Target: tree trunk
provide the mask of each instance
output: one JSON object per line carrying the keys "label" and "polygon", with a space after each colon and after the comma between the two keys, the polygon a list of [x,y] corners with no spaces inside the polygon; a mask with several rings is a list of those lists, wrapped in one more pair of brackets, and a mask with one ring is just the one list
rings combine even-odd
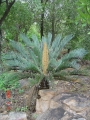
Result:
{"label": "tree trunk", "polygon": [[[44,6],[42,11],[41,18],[41,33],[40,31],[41,35],[41,39],[42,37],[44,34],[43,35],[44,25]],[[43,5],[43,0],[41,0],[41,4]]]}
{"label": "tree trunk", "polygon": [[54,28],[55,21],[54,14],[52,17],[52,41],[54,41],[55,35],[55,26]]}
{"label": "tree trunk", "polygon": [[44,37],[44,15],[46,3],[48,2],[48,0],[44,1],[46,0],[41,0],[42,8],[41,19],[40,23],[41,21],[41,29],[40,34],[41,32],[41,39],[43,35]]}
{"label": "tree trunk", "polygon": [[42,37],[43,36],[44,36],[43,32],[44,28],[44,13],[41,14],[41,39]]}
{"label": "tree trunk", "polygon": [[52,5],[53,3],[52,14],[52,42],[54,40],[55,36],[55,9],[54,0],[53,2]]}

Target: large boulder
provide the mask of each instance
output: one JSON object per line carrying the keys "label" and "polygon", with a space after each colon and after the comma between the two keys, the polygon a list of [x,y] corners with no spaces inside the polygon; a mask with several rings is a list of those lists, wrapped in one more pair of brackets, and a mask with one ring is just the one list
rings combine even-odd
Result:
{"label": "large boulder", "polygon": [[[70,113],[65,111],[62,107],[59,107],[54,109],[47,110],[47,111],[39,115],[36,120],[87,120],[87,119],[83,118],[82,116],[79,115],[74,115],[69,113]],[[88,120],[89,120],[89,119]]]}
{"label": "large boulder", "polygon": [[[59,104],[54,101],[52,101],[52,98],[58,95],[58,94],[62,94],[60,93],[68,91],[68,88],[64,86],[66,85],[62,85],[63,84],[64,84],[62,80],[61,82],[62,82],[61,86],[61,87],[56,86],[58,87],[52,90],[53,89],[47,89],[39,90],[39,93],[38,93],[40,97],[41,98],[37,99],[36,104],[36,111],[37,113],[41,113],[44,112],[50,108],[57,108],[57,106],[61,106]],[[67,86],[69,84],[69,82],[65,82]]]}
{"label": "large boulder", "polygon": [[61,93],[53,97],[48,98],[50,97],[48,96],[46,100],[46,97],[47,95],[46,94],[45,92],[45,94],[46,96],[44,96],[43,94],[43,96],[45,99],[42,99],[42,97],[38,100],[41,100],[41,104],[40,102],[38,106],[39,109],[39,106],[41,111],[38,111],[42,113],[37,117],[37,119],[35,120],[60,120],[58,119],[63,120],[90,120],[90,99],[85,97],[85,96],[77,94],[71,93]]}

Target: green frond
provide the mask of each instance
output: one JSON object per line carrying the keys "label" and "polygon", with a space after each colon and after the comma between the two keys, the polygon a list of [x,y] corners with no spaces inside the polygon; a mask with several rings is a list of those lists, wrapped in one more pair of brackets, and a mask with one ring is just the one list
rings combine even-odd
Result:
{"label": "green frond", "polygon": [[83,58],[87,53],[85,49],[81,48],[82,49],[76,49],[72,51],[69,53],[68,53],[62,57],[62,58],[58,60],[56,65],[57,65],[55,69],[57,70],[57,69],[61,67],[59,66],[65,65],[68,61],[69,64],[69,68],[71,64],[72,67],[74,67],[74,65],[77,65],[78,68],[78,66],[74,60],[74,64],[73,66],[72,60],[76,59],[77,60]]}
{"label": "green frond", "polygon": [[32,78],[29,78],[30,84],[31,87],[35,85],[35,84],[38,85],[39,85],[40,82],[43,77],[43,76],[39,74],[34,74],[36,75]]}
{"label": "green frond", "polygon": [[76,59],[80,58],[81,59],[87,54],[86,50],[83,48],[78,48],[80,49],[76,49],[71,51],[62,57],[62,60],[65,60]]}
{"label": "green frond", "polygon": [[41,47],[42,51],[43,49],[44,43],[47,43],[47,38],[44,36],[42,36]]}
{"label": "green frond", "polygon": [[32,50],[37,57],[38,60],[41,64],[42,58],[42,53],[41,49],[38,49],[38,47],[34,47]]}
{"label": "green frond", "polygon": [[53,58],[49,60],[48,71],[55,71],[55,69],[57,65],[57,60],[54,58]]}
{"label": "green frond", "polygon": [[17,57],[15,53],[15,52],[12,51],[10,52],[5,53],[7,54],[3,53],[2,55],[2,59],[9,60],[18,58]]}
{"label": "green frond", "polygon": [[54,38],[56,39],[52,42],[52,46],[51,46],[53,50],[53,53],[55,49],[60,46],[60,44],[62,36],[59,34]]}
{"label": "green frond", "polygon": [[40,64],[40,62],[38,57],[31,49],[30,51],[30,55],[32,59],[35,64],[35,65],[39,66]]}
{"label": "green frond", "polygon": [[26,55],[26,58],[21,55],[21,54],[17,52],[11,51],[12,52],[7,52],[7,54],[3,54],[2,57],[2,59],[7,60],[16,60],[16,59],[21,62],[23,62],[23,60],[28,60],[29,59]]}
{"label": "green frond", "polygon": [[[54,41],[52,43],[49,49],[49,55],[52,60],[53,56],[56,60],[60,54],[62,50],[65,46],[67,43],[68,45],[68,43],[73,37],[73,35],[68,35],[62,39],[62,36],[60,34],[56,36]],[[46,41],[45,38],[43,38],[44,40],[42,41]]]}
{"label": "green frond", "polygon": [[25,56],[29,57],[29,53],[27,49],[25,49],[25,48],[21,43],[14,41],[10,41],[10,43],[14,49],[18,51],[23,57],[27,57]]}
{"label": "green frond", "polygon": [[4,63],[8,66],[12,67],[16,67],[23,68],[23,64],[28,62],[27,56],[26,58],[21,55],[20,53],[15,52],[11,51],[13,52],[9,52],[6,54],[4,54],[2,58],[7,62]]}
{"label": "green frond", "polygon": [[41,72],[40,68],[33,63],[31,62],[30,62],[26,65],[28,66],[25,66],[24,70],[30,70],[34,72],[38,72],[41,73]]}
{"label": "green frond", "polygon": [[[59,35],[57,35],[55,39],[52,43],[50,54],[51,54],[53,55],[50,57],[54,58],[52,57],[56,58],[59,56],[55,53],[58,53],[60,48],[59,48],[61,41],[62,37],[59,33]],[[51,53],[51,52],[52,52],[53,53]],[[59,52],[59,54],[60,54],[60,53]]]}
{"label": "green frond", "polygon": [[12,67],[18,67],[19,69],[23,69],[23,65],[24,67],[23,63],[22,63],[15,59],[16,60],[7,60],[5,63],[7,66],[11,68]]}
{"label": "green frond", "polygon": [[[9,67],[11,68],[16,67],[21,70],[29,70],[29,69],[34,71],[37,72],[35,71],[40,72],[41,72],[38,65],[36,65],[40,63],[39,62],[37,58],[36,60],[36,56],[34,56],[33,52],[31,55],[31,59],[27,59],[27,57],[25,58],[19,53],[14,52],[14,54],[12,54],[12,56],[8,59],[9,54],[8,53],[5,57],[4,55],[5,63],[3,64],[5,64]],[[37,63],[37,61],[38,61],[38,62]],[[36,63],[35,64],[35,62],[36,62]]]}
{"label": "green frond", "polygon": [[21,62],[17,60],[7,60],[6,65],[11,68],[16,67],[21,70],[30,70],[34,72],[38,72],[41,73],[41,71],[38,66],[34,65],[36,64],[31,61],[28,62],[26,61]]}
{"label": "green frond", "polygon": [[61,53],[62,50],[69,41],[73,39],[72,38],[75,36],[72,34],[65,36],[62,40],[59,46],[60,50]]}
{"label": "green frond", "polygon": [[58,64],[58,67],[54,70],[58,71],[68,68],[74,68],[78,70],[80,68],[80,64],[77,63],[77,60],[72,60],[71,62],[69,61],[62,62],[59,66]]}
{"label": "green frond", "polygon": [[66,62],[64,63],[65,62],[62,63],[55,68],[55,71],[59,71],[67,68],[70,68],[70,62]]}
{"label": "green frond", "polygon": [[49,33],[48,32],[47,43],[49,49],[50,47],[52,43],[51,44],[52,40],[52,35],[53,34]]}
{"label": "green frond", "polygon": [[71,63],[70,61],[70,67],[74,68],[78,70],[80,68],[80,64],[75,60],[74,59]]}
{"label": "green frond", "polygon": [[40,48],[40,42],[37,37],[36,35],[32,35],[32,39],[33,41],[34,47],[36,47]]}
{"label": "green frond", "polygon": [[57,54],[55,54],[56,59],[60,54],[64,48],[66,44],[67,45],[70,41],[71,40],[73,40],[71,39],[75,36],[71,34],[72,35],[68,35],[64,37],[61,41],[59,45],[59,51],[58,49]]}
{"label": "green frond", "polygon": [[20,34],[20,37],[22,40],[26,45],[27,46],[30,48],[31,47],[33,47],[33,44],[31,40],[24,34]]}

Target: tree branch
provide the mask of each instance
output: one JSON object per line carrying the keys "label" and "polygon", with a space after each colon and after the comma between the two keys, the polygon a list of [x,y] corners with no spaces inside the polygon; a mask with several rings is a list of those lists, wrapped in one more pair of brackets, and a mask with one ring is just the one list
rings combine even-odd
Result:
{"label": "tree branch", "polygon": [[15,1],[16,0],[13,0],[13,1],[9,3],[3,15],[0,20],[0,27],[7,16],[10,11],[11,8]]}
{"label": "tree branch", "polygon": [[1,46],[2,36],[1,27],[3,22],[7,16],[10,11],[11,8],[15,1],[16,0],[14,0],[9,3],[8,0],[4,1],[0,0],[0,5],[4,2],[6,2],[6,9],[3,15],[0,20],[0,63],[2,63],[1,56]]}

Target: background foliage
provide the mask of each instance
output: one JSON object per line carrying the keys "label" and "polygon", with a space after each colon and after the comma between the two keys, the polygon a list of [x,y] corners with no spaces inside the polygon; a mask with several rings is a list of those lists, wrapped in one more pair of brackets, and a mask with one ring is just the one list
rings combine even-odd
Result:
{"label": "background foliage", "polygon": [[[20,0],[16,1],[12,7],[10,12],[9,13],[2,26],[2,29],[4,41],[5,46],[7,45],[9,40],[12,39],[17,40],[15,41],[20,41],[19,37],[19,33],[24,32],[22,33],[26,33],[30,38],[32,35],[32,33],[35,33],[40,39],[41,20],[42,22],[41,15],[43,12],[44,16],[43,20],[44,24],[43,25],[44,35],[47,35],[49,31],[50,32],[51,32],[53,36],[52,38],[53,40],[55,36],[60,33],[64,36],[71,33],[75,34],[75,38],[74,39],[71,43],[69,47],[70,47],[70,49],[81,47],[82,47],[88,50],[89,53],[88,54],[86,57],[86,59],[90,59],[90,18],[90,1],[88,0],[56,0],[58,1],[50,0],[46,0],[42,2],[40,1],[42,0],[27,0],[19,1]],[[1,17],[4,11],[5,6],[4,2],[2,5],[1,3],[0,17]],[[38,24],[35,27],[34,23]],[[44,7],[44,11],[43,9]]]}

